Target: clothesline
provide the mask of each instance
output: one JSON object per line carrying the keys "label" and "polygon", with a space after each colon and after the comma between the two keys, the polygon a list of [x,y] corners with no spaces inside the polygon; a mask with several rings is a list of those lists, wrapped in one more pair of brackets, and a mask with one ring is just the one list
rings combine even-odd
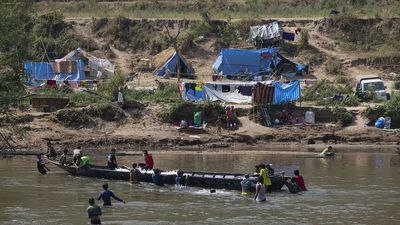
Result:
{"label": "clothesline", "polygon": [[36,79],[32,81],[41,84],[38,86],[51,86],[49,87],[56,86],[60,87],[65,86],[67,86],[73,88],[84,87],[88,88],[92,88],[100,86],[104,81],[102,80],[67,80],[69,81],[63,80],[38,80]]}

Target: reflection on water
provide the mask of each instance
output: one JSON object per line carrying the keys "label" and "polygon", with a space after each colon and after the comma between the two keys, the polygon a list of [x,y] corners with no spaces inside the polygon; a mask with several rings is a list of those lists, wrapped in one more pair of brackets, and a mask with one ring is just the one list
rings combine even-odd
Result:
{"label": "reflection on water", "polygon": [[[97,196],[101,190],[102,183],[107,182],[115,193],[127,201],[125,205],[116,201],[112,207],[103,208],[103,224],[112,224],[255,224],[259,223],[280,224],[397,224],[400,219],[398,208],[400,204],[400,156],[391,154],[343,154],[333,159],[315,159],[297,158],[293,155],[255,154],[156,154],[154,156],[156,167],[167,169],[175,169],[228,172],[252,172],[255,164],[262,162],[272,163],[276,172],[284,171],[287,175],[291,175],[294,169],[299,169],[305,178],[309,191],[299,195],[289,194],[286,190],[268,195],[267,202],[263,204],[253,202],[251,197],[243,197],[236,191],[218,190],[212,195],[209,190],[198,188],[180,188],[172,186],[161,188],[148,184],[131,185],[123,181],[112,181],[90,178],[73,177],[53,166],[49,174],[43,175],[37,174],[34,157],[16,157],[12,159],[0,159],[0,175],[2,179],[0,186],[0,224],[87,224],[86,211],[88,198]],[[119,164],[124,165],[143,161],[141,156],[125,156],[118,158]],[[105,155],[92,156],[94,163],[105,164]]]}

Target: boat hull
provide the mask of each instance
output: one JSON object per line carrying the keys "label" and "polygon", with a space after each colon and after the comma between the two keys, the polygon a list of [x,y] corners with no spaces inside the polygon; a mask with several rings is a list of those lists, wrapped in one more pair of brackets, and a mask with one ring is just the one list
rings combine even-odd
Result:
{"label": "boat hull", "polygon": [[[199,172],[184,171],[183,175],[186,180],[186,186],[199,187],[210,189],[216,189],[241,190],[241,182],[245,174],[221,173]],[[96,178],[116,180],[124,180],[129,181],[130,173],[128,170],[112,170],[106,167],[93,165],[86,169],[82,168],[79,169],[73,166],[63,165],[54,161],[49,161],[53,164],[75,176],[92,177]],[[276,175],[271,177],[270,176],[272,184],[271,189],[273,191],[281,190],[284,184],[284,177],[280,175]],[[175,184],[176,172],[172,171],[161,172],[165,184]],[[140,182],[152,182],[153,171],[141,170]],[[250,177],[255,183],[256,176]]]}

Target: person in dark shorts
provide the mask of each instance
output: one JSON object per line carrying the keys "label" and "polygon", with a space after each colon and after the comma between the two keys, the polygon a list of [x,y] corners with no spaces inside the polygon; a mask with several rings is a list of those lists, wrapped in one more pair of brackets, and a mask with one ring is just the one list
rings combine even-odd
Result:
{"label": "person in dark shorts", "polygon": [[116,148],[112,148],[110,153],[107,158],[107,167],[111,169],[116,169],[118,166],[116,159],[115,152],[116,152]]}
{"label": "person in dark shorts", "polygon": [[126,202],[115,195],[112,191],[108,190],[108,184],[103,184],[103,190],[100,194],[97,199],[98,200],[102,199],[103,201],[103,205],[106,206],[111,206],[111,197],[118,201],[119,201],[125,204]]}
{"label": "person in dark shorts", "polygon": [[94,225],[98,225],[101,224],[100,216],[102,216],[101,208],[97,205],[95,204],[95,200],[92,198],[90,198],[89,201],[89,207],[87,209],[88,216],[90,220],[90,224]]}
{"label": "person in dark shorts", "polygon": [[42,155],[40,154],[38,154],[37,157],[38,158],[37,163],[37,167],[38,171],[42,174],[46,174],[48,170],[49,171],[50,171],[46,166],[45,164],[47,163],[42,159]]}

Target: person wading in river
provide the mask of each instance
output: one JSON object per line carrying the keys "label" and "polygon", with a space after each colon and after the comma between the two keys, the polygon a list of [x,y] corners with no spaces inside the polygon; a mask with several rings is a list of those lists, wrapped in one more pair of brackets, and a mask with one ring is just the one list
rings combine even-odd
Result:
{"label": "person wading in river", "polygon": [[51,170],[47,168],[45,164],[47,163],[42,159],[42,155],[40,154],[38,154],[37,157],[38,158],[37,163],[37,167],[38,171],[42,174],[46,174],[48,172],[46,171],[50,171]]}
{"label": "person wading in river", "polygon": [[272,183],[268,175],[268,168],[267,170],[265,164],[261,164],[260,166],[259,177],[260,175],[263,179],[264,184],[266,187],[268,192],[272,191],[271,190],[270,186],[271,188]]}
{"label": "person wading in river", "polygon": [[90,198],[89,201],[89,207],[87,209],[88,216],[90,220],[90,224],[95,225],[93,224],[97,225],[101,224],[100,216],[102,216],[101,208],[97,205],[95,204],[95,200],[92,198]]}
{"label": "person wading in river", "polygon": [[98,200],[102,199],[103,201],[103,205],[106,206],[111,206],[111,197],[118,201],[119,201],[125,204],[126,202],[115,195],[112,191],[108,190],[108,184],[103,184],[103,190],[100,194],[97,199]]}
{"label": "person wading in river", "polygon": [[307,191],[304,180],[304,178],[300,175],[299,170],[295,170],[294,173],[294,175],[296,176],[292,177],[292,182],[296,183],[299,187],[301,190],[302,191]]}
{"label": "person wading in river", "polygon": [[266,191],[266,186],[264,184],[263,177],[261,176],[259,176],[256,185],[256,192],[254,198],[254,200],[258,202],[262,202],[266,201],[265,193]]}
{"label": "person wading in river", "polygon": [[130,183],[133,184],[138,184],[140,180],[141,173],[138,168],[137,170],[137,165],[138,164],[134,163],[133,162],[132,167],[130,171]]}
{"label": "person wading in river", "polygon": [[247,195],[251,194],[251,188],[255,186],[253,181],[250,180],[250,178],[249,174],[246,174],[241,182],[242,191],[241,194],[242,195],[246,196]]}

